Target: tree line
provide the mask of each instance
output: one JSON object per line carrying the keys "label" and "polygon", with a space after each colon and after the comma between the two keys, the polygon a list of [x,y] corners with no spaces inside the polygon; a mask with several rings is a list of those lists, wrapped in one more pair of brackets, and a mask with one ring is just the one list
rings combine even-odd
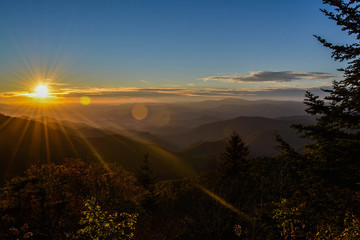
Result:
{"label": "tree line", "polygon": [[339,45],[331,43],[319,36],[315,36],[324,46],[332,50],[334,60],[347,62],[347,67],[341,70],[344,76],[343,80],[333,82],[332,89],[325,91],[327,95],[323,100],[308,91],[305,95],[306,112],[316,117],[316,123],[311,125],[293,125],[300,135],[311,140],[303,152],[298,152],[277,134],[279,155],[272,158],[248,158],[249,149],[236,132],[231,135],[215,169],[194,177],[168,181],[158,181],[152,172],[151,155],[146,155],[142,166],[136,174],[130,173],[119,166],[103,163],[85,163],[79,160],[70,159],[62,165],[47,164],[30,168],[23,177],[14,178],[3,186],[0,193],[0,239],[161,239],[281,239],[288,240],[302,239],[306,240],[335,239],[360,239],[360,59],[360,0],[323,0],[332,10],[323,9],[324,14],[341,26],[341,30],[356,38],[353,43]]}

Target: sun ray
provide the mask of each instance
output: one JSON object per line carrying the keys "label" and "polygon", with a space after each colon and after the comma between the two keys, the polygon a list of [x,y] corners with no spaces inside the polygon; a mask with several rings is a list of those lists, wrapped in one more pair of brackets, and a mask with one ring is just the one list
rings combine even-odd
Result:
{"label": "sun ray", "polygon": [[18,140],[14,149],[16,150],[12,153],[12,155],[11,159],[15,158],[17,154],[21,144],[23,143],[23,138],[24,140],[25,134],[26,134],[31,122],[30,121],[26,121],[26,123],[22,131],[21,130],[21,134]]}
{"label": "sun ray", "polygon": [[206,188],[203,187],[199,185],[196,185],[196,187],[209,196],[219,203],[233,212],[237,214],[238,214],[238,216],[242,217],[248,220],[249,220],[252,218],[245,213],[241,211],[230,203],[229,203],[217,195]]}
{"label": "sun ray", "polygon": [[[18,140],[14,149],[14,153],[13,151],[10,158],[8,161],[8,163],[4,173],[5,173],[5,177],[7,175],[12,167],[13,162],[14,162],[20,148],[21,144],[22,144],[29,127],[31,122],[30,121],[26,121],[25,125]],[[10,125],[9,127],[11,127]]]}
{"label": "sun ray", "polygon": [[[115,129],[118,129],[126,133],[126,135],[135,140],[146,144],[151,150],[155,152],[159,155],[162,156],[161,161],[174,169],[178,175],[183,177],[192,176],[196,174],[196,172],[188,165],[186,163],[183,159],[169,151],[163,148],[156,145],[156,143],[152,142],[147,139],[137,136],[123,128],[119,129],[118,125],[109,123],[109,126],[111,126]],[[136,149],[133,150],[137,151]]]}
{"label": "sun ray", "polygon": [[76,148],[75,145],[70,137],[69,133],[68,133],[64,127],[62,122],[59,120],[59,116],[56,110],[54,109],[50,109],[55,117],[55,122],[60,129],[60,130],[64,135],[67,141],[70,145],[70,146],[74,152],[77,158],[78,157],[80,156],[79,153]]}
{"label": "sun ray", "polygon": [[[94,155],[97,160],[102,164],[107,171],[112,172],[108,165],[104,159],[99,152],[98,152],[96,148],[88,139],[80,130],[75,130],[77,134],[78,134],[80,138],[85,144],[88,148]],[[79,112],[74,111],[70,108],[69,107],[69,111],[76,115],[81,119],[81,118],[84,119],[85,117],[78,113]]]}
{"label": "sun ray", "polygon": [[[23,104],[17,106],[21,106],[20,107],[16,109],[17,110],[10,114],[6,114],[13,117],[17,117],[18,114],[22,114],[24,111],[24,109],[28,110],[29,109],[27,105]],[[8,124],[13,120],[14,120],[13,118],[9,118],[9,119],[5,121],[5,122],[0,125],[0,131],[8,125],[6,124]]]}
{"label": "sun ray", "polygon": [[6,26],[5,27],[5,28],[12,42],[14,47],[18,53],[19,55],[22,59],[25,65],[25,66],[30,73],[34,73],[33,71],[34,67],[33,69],[30,65],[30,63],[26,58],[16,41],[14,37]]}
{"label": "sun ray", "polygon": [[[49,139],[48,126],[47,122],[47,118],[45,116],[44,121],[45,123],[43,125],[45,141],[46,153],[46,157],[47,163],[50,163],[51,161],[50,148]],[[41,112],[44,113],[44,110]]]}
{"label": "sun ray", "polygon": [[[154,143],[146,139],[136,136],[132,133],[123,128],[121,128],[120,130],[126,133],[126,136],[130,136],[130,138],[145,143],[147,143],[147,147],[158,154],[163,157],[159,160],[161,160],[166,164],[176,171],[179,176],[187,177],[188,176],[195,175],[196,173],[190,166],[186,165],[183,159],[170,152],[165,149],[158,146]],[[76,111],[69,107],[68,110],[80,120],[87,122],[90,122],[92,126],[94,126],[100,130],[107,134],[108,132],[104,130],[95,122],[80,114]],[[94,154],[98,160],[99,160],[103,163],[105,163],[99,152],[95,148],[88,140],[86,136],[83,135],[80,131],[76,130],[79,136],[80,135],[82,139],[91,150]],[[113,136],[113,140],[123,144],[125,143],[120,139]],[[118,125],[114,124],[111,124],[115,129],[119,129]],[[136,152],[139,149],[132,149]]]}
{"label": "sun ray", "polygon": [[[36,163],[41,163],[42,161],[41,156],[39,155],[41,152],[41,135],[38,134],[41,134],[41,125],[37,124],[34,124],[32,138],[29,150],[29,156],[31,156],[34,158],[38,157],[38,162]],[[34,108],[35,116],[39,116],[41,113],[41,106],[36,106],[38,107]]]}
{"label": "sun ray", "polygon": [[10,118],[5,121],[5,122],[1,124],[0,129],[0,131],[7,126],[10,122],[14,120],[14,119],[10,117]]}

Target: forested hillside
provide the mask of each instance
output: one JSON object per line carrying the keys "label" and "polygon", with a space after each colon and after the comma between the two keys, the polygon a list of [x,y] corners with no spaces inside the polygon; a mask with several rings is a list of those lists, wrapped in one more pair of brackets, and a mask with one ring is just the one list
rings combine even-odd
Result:
{"label": "forested hillside", "polygon": [[[347,63],[347,67],[339,70],[345,75],[342,80],[333,82],[332,89],[323,91],[328,95],[323,99],[307,91],[304,102],[308,116],[286,116],[279,118],[232,116],[225,119],[204,118],[197,116],[181,131],[169,134],[169,129],[159,127],[152,133],[137,132],[133,139],[122,135],[114,129],[102,129],[47,118],[34,120],[0,115],[0,175],[1,179],[0,202],[0,239],[90,239],[105,240],[109,239],[170,240],[229,240],[233,239],[270,240],[341,240],[360,239],[360,11],[360,0],[322,0],[331,10],[323,9],[324,14],[338,24],[344,32],[355,38],[354,42],[338,46],[316,35],[320,43],[331,50],[333,59]],[[159,144],[167,138],[170,144],[166,147]],[[183,151],[168,150],[171,145]],[[277,154],[270,152],[269,148],[276,148]],[[222,111],[227,109],[220,104]]]}

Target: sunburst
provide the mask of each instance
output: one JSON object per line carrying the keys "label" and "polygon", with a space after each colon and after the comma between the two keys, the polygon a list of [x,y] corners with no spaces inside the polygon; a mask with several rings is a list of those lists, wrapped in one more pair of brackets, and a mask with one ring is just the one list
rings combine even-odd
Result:
{"label": "sunburst", "polygon": [[45,98],[50,96],[50,93],[48,87],[45,85],[42,84],[38,85],[35,89],[33,94],[31,95],[34,97],[41,98]]}

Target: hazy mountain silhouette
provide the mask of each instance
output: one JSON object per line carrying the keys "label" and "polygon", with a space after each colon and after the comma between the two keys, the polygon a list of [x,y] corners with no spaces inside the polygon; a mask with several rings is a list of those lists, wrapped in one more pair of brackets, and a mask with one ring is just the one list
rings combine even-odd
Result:
{"label": "hazy mountain silhouette", "polygon": [[[261,137],[265,140],[270,140],[270,138],[274,139],[274,135],[275,131],[283,135],[285,139],[289,138],[290,143],[297,145],[301,144],[303,141],[297,137],[296,131],[289,127],[295,122],[300,123],[309,123],[313,121],[311,117],[301,116],[292,116],[294,117],[274,119],[259,117],[240,117],[228,120],[205,124],[181,134],[167,135],[161,136],[165,139],[169,139],[169,141],[179,149],[182,149],[192,144],[199,142],[219,140],[228,137],[235,130],[249,145],[260,141]],[[265,148],[269,145],[269,149],[273,147],[274,140],[269,142],[261,148]],[[272,155],[273,151],[267,150],[259,151],[267,155]]]}
{"label": "hazy mountain silhouette", "polygon": [[[44,111],[45,116],[32,115],[31,109],[21,108],[25,111],[15,111],[14,106],[6,105],[0,105],[1,109],[15,113],[20,117],[0,116],[0,177],[10,177],[24,172],[30,165],[50,162],[61,163],[66,158],[80,158],[87,161],[117,162],[129,170],[136,171],[143,160],[145,154],[149,154],[156,173],[164,178],[172,178],[192,174],[193,168],[204,169],[208,168],[212,164],[207,160],[216,156],[222,151],[225,144],[224,139],[230,135],[232,131],[238,132],[249,145],[252,156],[272,156],[276,153],[272,146],[276,145],[274,135],[275,130],[293,145],[301,147],[304,143],[289,126],[293,123],[308,123],[312,119],[302,116],[291,116],[303,112],[303,104],[296,102],[266,101],[248,101],[240,99],[223,99],[225,100],[170,104],[157,103],[147,104],[148,116],[143,120],[135,120],[131,114],[134,104],[81,106],[75,105],[71,112],[66,112],[66,108],[58,108],[56,114],[51,115],[54,111]],[[250,117],[249,114],[257,114],[264,117]],[[275,117],[270,119],[263,116]]]}
{"label": "hazy mountain silhouette", "polygon": [[308,141],[299,137],[294,129],[289,127],[295,122],[309,123],[314,121],[311,117],[305,116],[294,116],[276,119],[271,119],[255,117],[242,117],[226,121],[222,121],[215,123],[203,125],[186,133],[175,136],[168,137],[180,148],[190,142],[198,140],[197,142],[192,144],[184,149],[180,151],[180,155],[195,169],[202,171],[207,171],[213,169],[216,165],[218,156],[223,152],[227,142],[228,132],[235,131],[241,135],[250,150],[250,157],[257,157],[274,156],[279,153],[274,147],[278,145],[273,134],[278,133],[297,150],[302,151],[305,145]]}
{"label": "hazy mountain silhouette", "polygon": [[97,127],[103,129],[108,129],[119,132],[133,130],[153,133],[154,134],[171,134],[184,132],[201,125],[213,122],[235,118],[241,116],[257,116],[271,118],[286,116],[301,115],[305,114],[304,110],[305,106],[302,102],[261,100],[253,101],[249,101],[241,99],[230,98],[230,99],[197,102],[171,103],[144,103],[148,111],[146,118],[138,120],[133,117],[131,111],[137,103],[125,104],[93,104],[86,106],[79,104],[69,104],[66,106],[58,106],[51,111],[36,112],[29,106],[24,107],[16,105],[0,105],[0,109],[4,109],[3,113],[13,116],[21,116],[25,115],[37,119],[44,116],[61,120],[66,120],[74,122],[82,122],[92,127]]}

